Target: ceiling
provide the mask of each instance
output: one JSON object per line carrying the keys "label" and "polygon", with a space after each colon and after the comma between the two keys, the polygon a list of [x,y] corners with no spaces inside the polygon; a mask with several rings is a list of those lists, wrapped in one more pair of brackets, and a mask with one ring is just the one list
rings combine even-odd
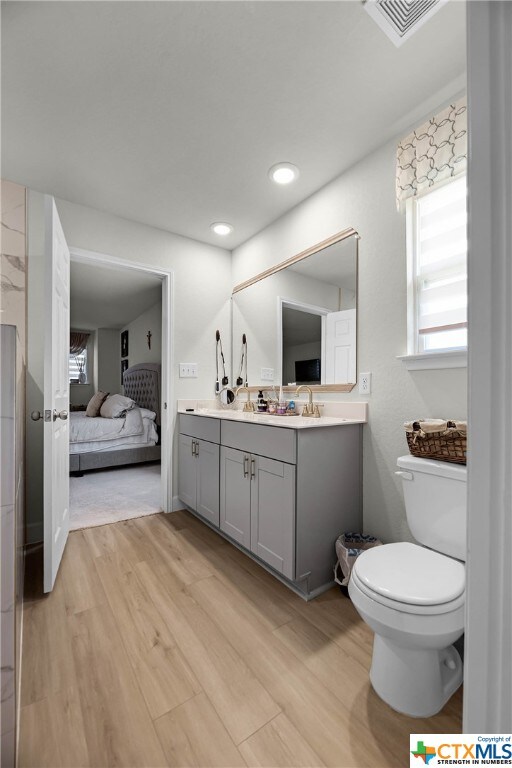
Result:
{"label": "ceiling", "polygon": [[70,325],[75,330],[95,330],[99,328],[122,328],[160,300],[162,293],[162,284],[161,280],[146,273],[130,269],[115,268],[72,261],[71,268]]}
{"label": "ceiling", "polygon": [[[398,50],[363,9],[360,0],[246,1],[217,0],[170,2],[40,2],[2,2],[2,176],[55,196],[230,249],[240,244],[340,174],[343,170],[465,87],[465,3],[452,0]],[[300,167],[300,177],[293,185],[280,187],[271,183],[266,171],[278,161],[289,161]],[[232,223],[236,230],[224,239],[210,232],[209,224],[222,219]]]}

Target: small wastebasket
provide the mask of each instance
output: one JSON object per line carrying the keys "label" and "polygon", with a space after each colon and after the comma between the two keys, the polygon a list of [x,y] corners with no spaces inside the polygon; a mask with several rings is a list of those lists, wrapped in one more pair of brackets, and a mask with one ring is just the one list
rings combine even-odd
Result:
{"label": "small wastebasket", "polygon": [[[335,546],[337,561],[334,570],[334,579],[340,586],[342,593],[348,596],[348,585],[352,568],[357,558],[362,552],[366,550],[382,544],[380,540],[372,536],[351,532],[346,532],[340,535],[336,541]],[[344,579],[339,579],[341,574]]]}

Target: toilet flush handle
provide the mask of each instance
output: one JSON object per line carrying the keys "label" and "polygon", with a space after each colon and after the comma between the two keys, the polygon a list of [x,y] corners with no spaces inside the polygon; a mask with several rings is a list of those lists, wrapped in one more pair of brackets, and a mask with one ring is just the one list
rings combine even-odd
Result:
{"label": "toilet flush handle", "polygon": [[395,475],[402,478],[403,480],[407,480],[411,481],[415,478],[411,472],[403,471],[397,471],[396,470]]}

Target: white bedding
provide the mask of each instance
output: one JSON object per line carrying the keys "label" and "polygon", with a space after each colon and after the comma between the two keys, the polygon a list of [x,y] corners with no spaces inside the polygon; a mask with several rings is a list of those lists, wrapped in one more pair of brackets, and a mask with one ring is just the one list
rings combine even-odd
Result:
{"label": "white bedding", "polygon": [[95,418],[86,417],[84,412],[72,412],[70,420],[70,453],[79,453],[114,450],[139,446],[148,446],[157,444],[158,436],[154,421],[155,413],[146,409],[134,408],[126,413],[126,417],[112,419],[99,417]]}

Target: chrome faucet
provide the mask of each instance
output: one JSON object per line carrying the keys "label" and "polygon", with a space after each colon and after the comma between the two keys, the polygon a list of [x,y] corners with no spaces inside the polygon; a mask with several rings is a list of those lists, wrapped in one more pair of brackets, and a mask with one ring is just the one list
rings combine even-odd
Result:
{"label": "chrome faucet", "polygon": [[320,418],[320,413],[318,405],[313,405],[313,393],[310,387],[306,385],[300,385],[297,389],[295,395],[299,396],[302,390],[306,390],[308,393],[308,403],[303,406],[302,415],[304,417]]}
{"label": "chrome faucet", "polygon": [[237,388],[236,393],[237,399],[239,394],[243,390],[247,392],[247,399],[244,404],[243,411],[246,412],[254,412],[255,408],[254,409],[254,404],[250,399],[250,389],[246,386],[241,386]]}

